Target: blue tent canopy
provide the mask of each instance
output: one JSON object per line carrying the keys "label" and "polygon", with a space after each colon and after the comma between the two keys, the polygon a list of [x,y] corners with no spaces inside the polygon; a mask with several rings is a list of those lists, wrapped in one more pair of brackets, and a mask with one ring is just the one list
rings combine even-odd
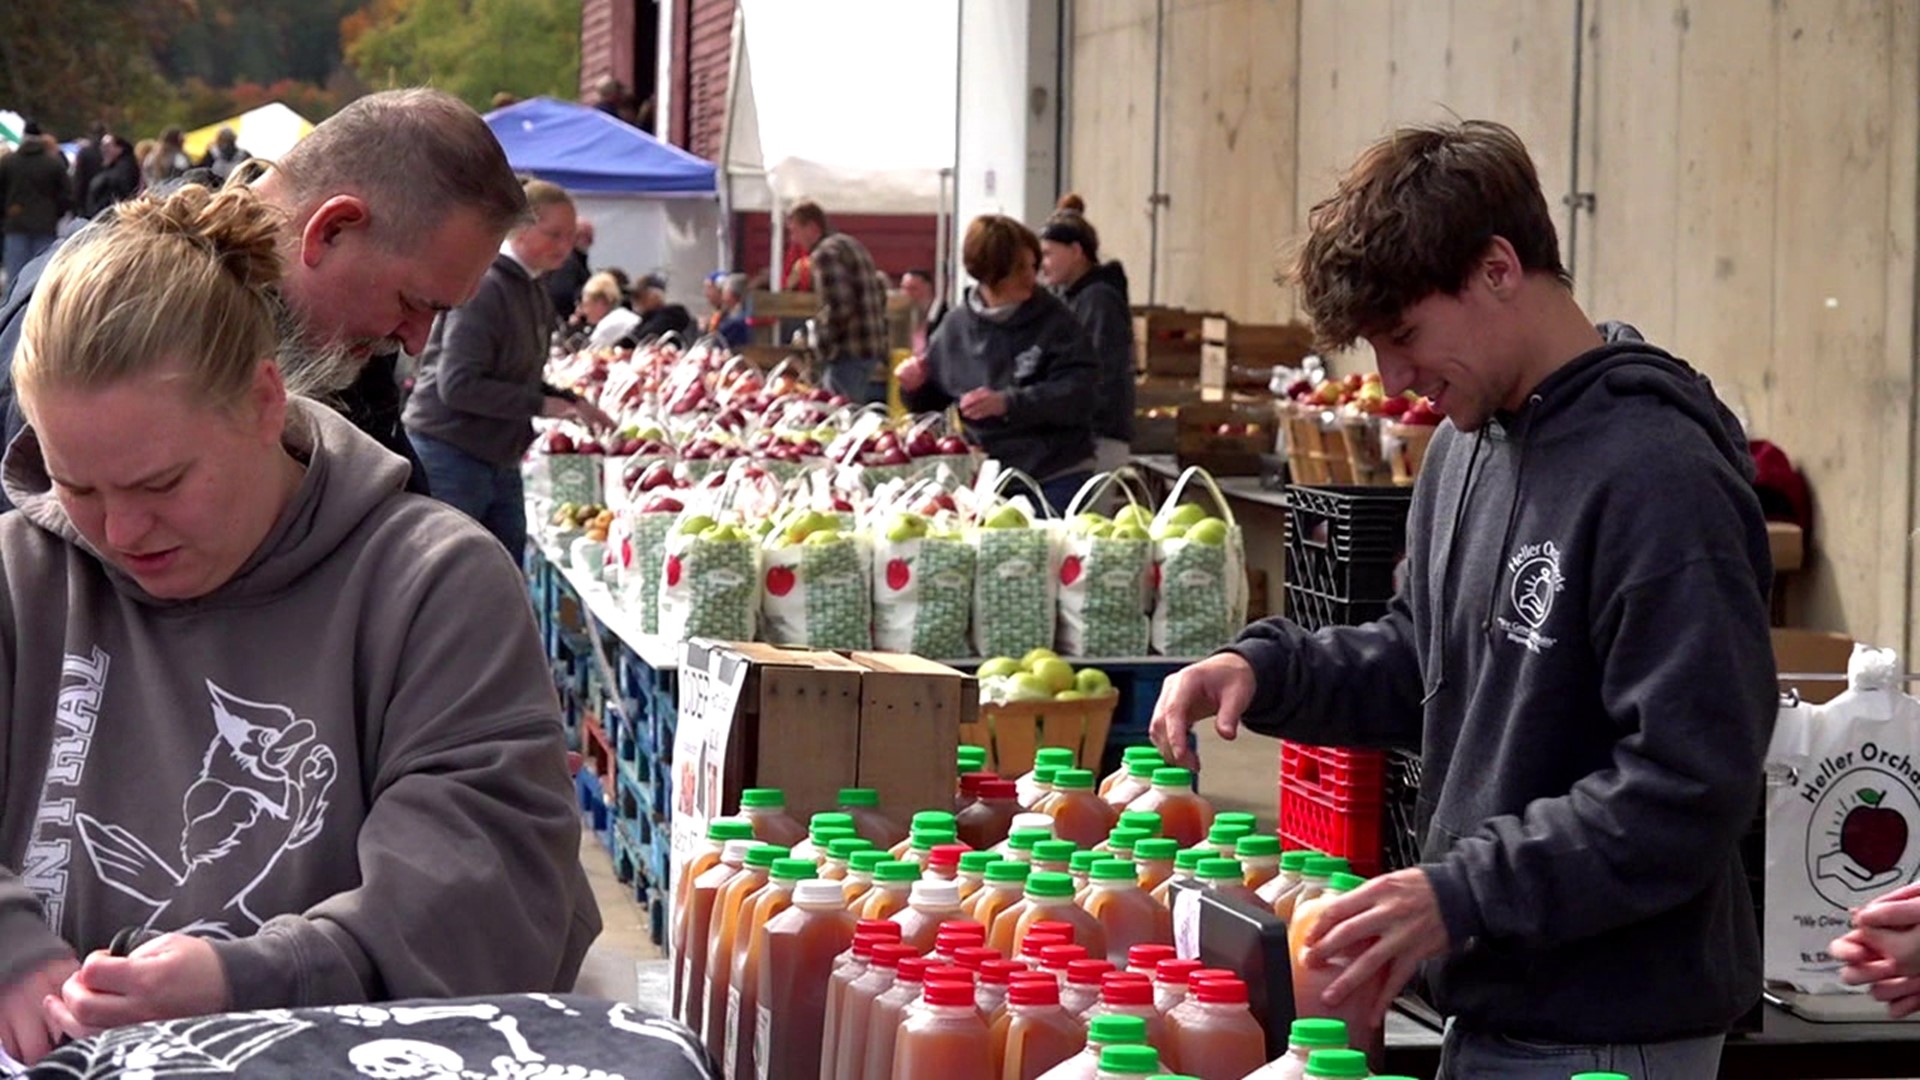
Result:
{"label": "blue tent canopy", "polygon": [[710,195],[716,193],[716,166],[652,136],[614,116],[586,106],[540,97],[490,112],[484,118],[504,148],[512,167],[576,192],[669,195]]}

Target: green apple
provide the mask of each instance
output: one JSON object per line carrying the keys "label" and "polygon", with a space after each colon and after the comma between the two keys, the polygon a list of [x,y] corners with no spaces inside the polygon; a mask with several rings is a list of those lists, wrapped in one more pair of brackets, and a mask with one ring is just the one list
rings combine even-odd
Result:
{"label": "green apple", "polygon": [[1075,516],[1076,522],[1088,527],[1111,523],[1110,519],[1103,515],[1096,512],[1083,512]]}
{"label": "green apple", "polygon": [[928,520],[919,514],[902,512],[894,516],[885,535],[888,540],[899,543],[926,536],[929,528]]}
{"label": "green apple", "polygon": [[1066,689],[1053,694],[1053,699],[1057,701],[1067,701],[1084,700],[1092,696],[1077,689]]}
{"label": "green apple", "polygon": [[702,535],[715,527],[717,523],[712,517],[702,514],[695,514],[685,519],[678,524],[677,531],[685,535]]}
{"label": "green apple", "polygon": [[1052,700],[1053,692],[1047,684],[1034,674],[1022,672],[1008,678],[1007,701],[1035,701]]}
{"label": "green apple", "polygon": [[1038,661],[1031,669],[1033,674],[1044,682],[1053,694],[1076,687],[1074,670],[1067,661],[1057,658],[1046,658]]}
{"label": "green apple", "polygon": [[1018,662],[1008,657],[996,657],[984,661],[980,666],[977,672],[978,678],[983,679],[1007,677],[1020,672],[1020,666]]}
{"label": "green apple", "polygon": [[1117,526],[1113,529],[1110,538],[1117,541],[1129,541],[1144,542],[1151,539],[1149,532],[1140,527],[1132,525]]}
{"label": "green apple", "polygon": [[1108,675],[1102,670],[1092,667],[1080,669],[1075,675],[1075,688],[1089,696],[1102,695],[1111,691],[1112,684]]}
{"label": "green apple", "polygon": [[1207,516],[1204,508],[1196,504],[1188,503],[1177,507],[1167,516],[1166,521],[1184,526],[1190,526]]}
{"label": "green apple", "polygon": [[840,542],[844,536],[835,528],[823,528],[808,534],[804,542],[808,546],[824,546]]}
{"label": "green apple", "polygon": [[1129,504],[1115,513],[1113,520],[1116,525],[1130,525],[1144,530],[1151,526],[1153,513],[1145,506],[1138,504]]}
{"label": "green apple", "polygon": [[1106,524],[1091,525],[1084,534],[1093,539],[1111,539],[1117,530],[1113,526]]}
{"label": "green apple", "polygon": [[1195,542],[1216,546],[1224,545],[1228,535],[1228,527],[1225,521],[1216,517],[1206,517],[1195,523],[1187,530],[1186,538]]}
{"label": "green apple", "polygon": [[1171,521],[1164,521],[1155,524],[1151,533],[1151,539],[1158,541],[1178,539],[1184,536],[1188,527],[1184,524]]}
{"label": "green apple", "polygon": [[755,542],[755,537],[747,528],[737,525],[727,527],[730,533],[729,540],[733,542],[751,544]]}
{"label": "green apple", "polygon": [[1034,671],[1040,662],[1052,659],[1058,659],[1058,654],[1048,648],[1035,648],[1023,656],[1019,662],[1019,669],[1028,672]]}
{"label": "green apple", "polygon": [[982,524],[985,528],[1006,529],[1027,528],[1030,524],[1028,516],[1015,506],[1008,504],[997,508]]}

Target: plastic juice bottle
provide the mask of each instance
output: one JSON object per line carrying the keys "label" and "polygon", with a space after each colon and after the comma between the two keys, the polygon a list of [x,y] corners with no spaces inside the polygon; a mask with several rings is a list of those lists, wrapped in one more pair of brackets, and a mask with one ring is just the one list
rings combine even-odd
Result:
{"label": "plastic juice bottle", "polygon": [[752,824],[756,838],[765,843],[790,849],[808,839],[808,832],[786,812],[784,794],[780,789],[764,788],[752,788],[742,791],[740,799],[741,815]]}
{"label": "plastic juice bottle", "polygon": [[820,866],[819,875],[821,879],[838,882],[844,881],[848,873],[852,854],[859,851],[874,849],[872,842],[862,838],[855,837],[832,840],[828,845],[826,855]]}
{"label": "plastic juice bottle", "polygon": [[1112,963],[1099,959],[1079,959],[1068,964],[1067,978],[1061,989],[1061,1006],[1084,1023],[1086,1015],[1100,1000],[1100,990],[1103,978],[1115,970]]}
{"label": "plastic juice bottle", "polygon": [[894,983],[874,1000],[869,1027],[870,1036],[865,1049],[864,1077],[892,1077],[895,1040],[887,1035],[898,1032],[907,1009],[920,1000],[923,992],[926,972],[935,965],[931,959],[924,957],[908,957],[899,962]]}
{"label": "plastic juice bottle", "polygon": [[1131,828],[1143,830],[1153,837],[1164,836],[1164,819],[1155,811],[1145,811],[1123,810],[1118,818],[1118,827]]}
{"label": "plastic juice bottle", "polygon": [[905,860],[913,847],[913,835],[924,829],[931,829],[952,831],[956,820],[955,815],[945,811],[932,810],[916,812],[912,817],[908,836],[902,839],[888,849],[890,857],[899,860]]}
{"label": "plastic juice bottle", "polygon": [[1003,842],[1011,831],[1014,819],[1022,812],[1016,793],[1014,782],[997,778],[991,778],[981,782],[977,799],[956,814],[956,832],[959,840],[977,850],[986,851]]}
{"label": "plastic juice bottle", "polygon": [[868,916],[889,918],[902,926],[902,942],[914,947],[920,953],[931,951],[936,944],[942,923],[960,917],[961,911],[957,885],[953,882],[926,878],[908,881],[908,899],[905,907],[887,914]]}
{"label": "plastic juice bottle", "polygon": [[997,956],[982,962],[978,974],[976,1004],[983,1019],[990,1025],[1003,1013],[1012,978],[1016,976],[1031,973],[1025,965],[1016,960],[1001,958]]}
{"label": "plastic juice bottle", "polygon": [[[1201,859],[1210,853],[1200,848],[1190,848],[1179,851],[1175,856],[1172,873],[1151,890],[1151,894],[1156,901],[1171,907],[1173,884],[1180,882],[1190,882],[1197,881],[1196,869]],[[1136,846],[1137,855],[1140,849]]]}
{"label": "plastic juice bottle", "polygon": [[1035,846],[1040,843],[1052,840],[1052,832],[1033,828],[1017,829],[1013,830],[1005,844],[1003,857],[1009,860],[1027,863],[1031,863]]}
{"label": "plastic juice bottle", "polygon": [[1074,883],[1076,903],[1083,903],[1089,887],[1091,869],[1094,863],[1105,857],[1103,853],[1095,850],[1083,850],[1072,853],[1069,862],[1069,874]]}
{"label": "plastic juice bottle", "polygon": [[1259,1069],[1267,1062],[1264,1030],[1249,1010],[1247,986],[1238,979],[1219,978],[1202,981],[1191,989],[1189,1011],[1171,1017],[1173,1056],[1182,1070],[1207,1080],[1235,1080]]}
{"label": "plastic juice bottle", "polygon": [[861,900],[857,914],[863,919],[889,919],[909,906],[912,887],[921,877],[920,868],[914,864],[895,861],[882,861],[873,868],[873,886]]}
{"label": "plastic juice bottle", "polygon": [[675,884],[671,944],[674,961],[673,1016],[682,1016],[685,969],[688,951],[687,945],[691,911],[690,899],[694,882],[710,868],[720,863],[727,840],[752,840],[752,826],[744,820],[718,819],[709,823],[706,837],[683,866]]}
{"label": "plastic juice bottle", "polygon": [[1068,978],[1071,963],[1081,960],[1092,959],[1084,946],[1069,942],[1048,945],[1040,951],[1041,970],[1053,976],[1058,984],[1065,985]]}
{"label": "plastic juice bottle", "polygon": [[1026,984],[1046,985],[1058,988],[1058,984],[1049,973],[1033,970],[1022,970],[1010,974],[1007,991],[997,1012],[987,1020],[993,1057],[994,1077],[1002,1074],[1006,1057],[1007,1039],[1011,1022],[1011,997],[1013,988]]}
{"label": "plastic juice bottle", "polygon": [[820,1065],[829,990],[835,959],[852,940],[856,921],[845,910],[839,889],[829,881],[801,881],[794,890],[792,905],[765,925],[754,1033],[754,1059],[759,1065],[759,1075],[772,1080],[821,1080]]}
{"label": "plastic juice bottle", "polygon": [[916,955],[911,947],[895,943],[884,943],[874,946],[868,970],[848,986],[843,995],[838,1032],[834,1039],[835,1065],[825,1076],[837,1080],[859,1080],[863,1075],[868,1041],[876,1034],[870,1026],[874,1001],[894,984],[899,963]]}
{"label": "plastic juice bottle", "polygon": [[1036,809],[1035,805],[1045,792],[1038,775],[1042,768],[1072,768],[1075,762],[1076,752],[1070,748],[1052,747],[1043,747],[1036,750],[1033,769],[1016,779],[1017,797],[1021,805],[1029,809]]}
{"label": "plastic juice bottle", "polygon": [[967,967],[959,958],[960,949],[985,947],[985,928],[958,915],[940,923],[937,927],[933,952],[944,963]]}
{"label": "plastic juice bottle", "polygon": [[1017,957],[1032,971],[1057,978],[1055,974],[1044,969],[1044,954],[1046,949],[1057,945],[1074,946],[1070,932],[1047,929],[1030,931],[1025,940]]}
{"label": "plastic juice bottle", "polygon": [[1091,872],[1090,888],[1080,906],[1102,927],[1108,960],[1117,965],[1125,962],[1132,947],[1142,944],[1170,945],[1173,940],[1171,912],[1140,887],[1136,871],[1131,863],[1120,859],[1104,859],[1095,864]]}
{"label": "plastic juice bottle", "polygon": [[986,869],[1000,858],[989,851],[969,851],[961,854],[955,880],[960,888],[963,906],[969,905],[970,899],[984,888]]}
{"label": "plastic juice bottle", "polygon": [[1095,1080],[1125,1080],[1129,1078],[1150,1077],[1161,1072],[1163,1066],[1159,1055],[1150,1047],[1121,1046],[1107,1048],[1101,1053],[1098,1070],[1095,1074]]}
{"label": "plastic juice bottle", "polygon": [[1094,774],[1085,769],[1065,769],[1056,774],[1054,780],[1055,794],[1044,810],[1054,818],[1054,834],[1061,839],[1072,841],[1079,847],[1090,848],[1106,840],[1117,825],[1118,810],[1099,798],[1094,789]]}
{"label": "plastic juice bottle", "polygon": [[[905,861],[924,868],[930,859],[934,848],[945,846],[965,847],[957,844],[956,832],[952,827],[922,826],[914,829],[906,852],[900,857],[900,861]],[[957,869],[957,857],[955,863]]]}
{"label": "plastic juice bottle", "polygon": [[1257,888],[1256,892],[1283,922],[1291,916],[1294,902],[1302,885],[1301,871],[1306,861],[1313,853],[1304,850],[1282,851],[1279,860],[1279,872],[1273,880]]}
{"label": "plastic juice bottle", "polygon": [[[1071,924],[1075,942],[1085,947],[1089,956],[1106,956],[1105,932],[1098,921],[1073,903],[1073,883],[1067,874],[1033,872],[1027,879],[1024,911],[1017,907],[1001,914],[990,932],[989,944],[998,947],[1004,942],[1010,951],[1017,950],[1034,924],[1046,921],[1057,921]],[[1011,938],[1003,936],[1002,925],[1012,919]]]}
{"label": "plastic juice bottle", "polygon": [[1151,978],[1161,960],[1177,958],[1176,950],[1172,945],[1156,943],[1152,944],[1137,944],[1128,949],[1124,970],[1144,975]]}
{"label": "plastic juice bottle", "polygon": [[995,773],[981,771],[962,774],[959,781],[959,791],[953,811],[956,817],[979,801],[982,789],[986,783],[999,779]]}
{"label": "plastic juice bottle", "polygon": [[[1280,841],[1276,836],[1250,835],[1240,839],[1235,846],[1234,855],[1241,863],[1244,873],[1243,883],[1257,894],[1265,885],[1277,879],[1280,873]],[[1267,904],[1263,896],[1260,903]]]}
{"label": "plastic juice bottle", "polygon": [[[963,903],[963,914],[989,929],[988,944],[993,944],[992,929],[997,916],[1023,899],[1026,880],[1031,871],[1030,864],[1003,860],[988,865],[984,873],[984,883],[981,889]],[[1003,956],[1008,950],[1000,947]]]}
{"label": "plastic juice bottle", "polygon": [[[838,812],[829,811],[814,814],[809,820],[806,838],[793,846],[791,857],[818,860],[831,840],[858,835],[854,830],[854,819],[849,815]],[[822,829],[830,831],[823,836]]]}
{"label": "plastic juice bottle", "polygon": [[1042,1075],[1041,1080],[1093,1080],[1099,1073],[1101,1053],[1110,1047],[1135,1046],[1152,1051],[1146,1044],[1146,1025],[1140,1018],[1128,1016],[1100,1016],[1089,1023],[1086,1044],[1082,1051]]}
{"label": "plastic juice bottle", "polygon": [[975,745],[963,744],[957,748],[956,756],[957,772],[962,775],[971,772],[984,771],[987,767],[988,750],[984,747]]}
{"label": "plastic juice bottle", "polygon": [[861,903],[874,885],[873,871],[880,863],[891,861],[885,852],[872,849],[854,851],[849,857],[848,871],[842,882],[843,890],[850,910],[857,914]]}
{"label": "plastic juice bottle", "polygon": [[770,869],[776,860],[788,857],[788,848],[762,843],[750,848],[741,871],[731,877],[716,898],[709,931],[703,1016],[700,1030],[710,1053],[718,1061],[726,1048],[728,994],[735,950],[746,941],[739,933],[742,912],[748,899],[768,882]]}
{"label": "plastic juice bottle", "polygon": [[1199,847],[1210,850],[1215,854],[1225,857],[1234,857],[1237,843],[1241,838],[1254,834],[1250,827],[1234,823],[1221,823],[1216,821],[1208,831],[1206,839]]}
{"label": "plastic juice bottle", "polygon": [[957,882],[959,858],[970,850],[966,845],[957,843],[935,845],[927,854],[923,866],[923,875],[942,880]]}
{"label": "plastic juice bottle", "polygon": [[994,1075],[1007,1080],[1035,1080],[1048,1070],[1073,1056],[1083,1048],[1086,1036],[1083,1025],[1064,1007],[1061,989],[1046,980],[1027,980],[1010,988],[1003,1045],[1004,1063]]}
{"label": "plastic juice bottle", "polygon": [[1133,849],[1134,865],[1141,887],[1152,895],[1157,893],[1165,882],[1173,876],[1178,852],[1177,842],[1167,838],[1147,838],[1136,842]]}
{"label": "plastic juice bottle", "polygon": [[1302,885],[1294,901],[1296,912],[1300,905],[1320,895],[1325,889],[1332,874],[1350,871],[1346,858],[1311,854],[1305,861],[1301,871]]}
{"label": "plastic juice bottle", "polygon": [[951,962],[973,973],[978,979],[986,961],[1004,959],[998,952],[983,944],[963,946],[952,950]]}
{"label": "plastic juice bottle", "polygon": [[1309,1056],[1316,1051],[1348,1048],[1346,1026],[1342,1021],[1322,1018],[1295,1019],[1290,1026],[1288,1052],[1248,1076],[1244,1080],[1303,1080]]}
{"label": "plastic juice bottle", "polygon": [[1151,834],[1141,829],[1117,825],[1100,845],[1093,850],[1118,858],[1130,860],[1134,859],[1134,849],[1140,840],[1153,838]]}
{"label": "plastic juice bottle", "polygon": [[1223,811],[1216,814],[1213,824],[1228,824],[1245,827],[1247,834],[1258,833],[1258,823],[1256,815],[1248,812]]}
{"label": "plastic juice bottle", "polygon": [[1287,927],[1296,1015],[1329,1017],[1346,1021],[1350,1046],[1373,1046],[1384,1024],[1384,1016],[1370,1014],[1370,1004],[1377,997],[1372,991],[1377,985],[1350,996],[1340,1007],[1332,1008],[1322,1005],[1322,995],[1342,970],[1342,965],[1308,963],[1304,955],[1307,939],[1320,919],[1325,907],[1334,898],[1362,885],[1365,879],[1346,873],[1335,873],[1330,878],[1324,891],[1320,895],[1299,903]]}
{"label": "plastic juice bottle", "polygon": [[969,982],[937,981],[926,985],[921,1007],[903,1022],[895,1039],[893,1080],[951,1080],[958,1077],[986,1077],[991,1073],[991,1036],[975,1005],[975,989]]}
{"label": "plastic juice bottle", "polygon": [[1151,789],[1153,771],[1169,766],[1158,754],[1150,752],[1126,763],[1123,774],[1119,780],[1101,792],[1101,798],[1117,811],[1124,810],[1131,802]]}
{"label": "plastic juice bottle", "polygon": [[813,878],[817,868],[811,860],[788,858],[776,860],[769,870],[769,883],[747,899],[743,908],[728,986],[727,1017],[724,1050],[732,1075],[750,1076],[755,1074],[754,1057],[761,967],[766,947],[765,927],[771,919],[791,907],[793,892],[799,883]]}
{"label": "plastic juice bottle", "polygon": [[845,998],[848,987],[870,970],[874,949],[881,944],[898,944],[898,924],[882,921],[857,921],[852,948],[836,959],[827,990],[825,1018],[822,1027],[822,1048],[817,1062],[822,1080],[831,1080],[837,1063],[837,1040],[844,1014]]}
{"label": "plastic juice bottle", "polygon": [[1089,1023],[1103,1016],[1124,1016],[1140,1018],[1146,1025],[1146,1042],[1159,1052],[1169,1069],[1176,1064],[1172,1050],[1171,1029],[1166,1019],[1153,1004],[1154,991],[1152,983],[1144,976],[1129,972],[1112,972],[1103,977],[1099,1001],[1089,1009],[1086,1017]]}
{"label": "plastic juice bottle", "polygon": [[[1365,1053],[1357,1050],[1344,1049],[1315,1050],[1308,1056],[1303,1075],[1309,1078],[1323,1078],[1327,1080],[1354,1078],[1366,1078],[1371,1076]],[[1596,1074],[1604,1077],[1609,1074]]]}
{"label": "plastic juice bottle", "polygon": [[743,870],[746,854],[759,843],[752,839],[731,839],[726,842],[721,861],[703,871],[690,889],[686,930],[679,957],[683,964],[677,968],[679,1008],[676,1015],[694,1032],[702,1030],[706,998],[706,971],[709,937],[718,898],[728,881]]}
{"label": "plastic juice bottle", "polygon": [[1137,812],[1146,811],[1160,814],[1162,818],[1162,835],[1176,839],[1183,848],[1196,846],[1206,839],[1214,817],[1211,805],[1192,791],[1193,777],[1189,770],[1177,768],[1155,769],[1152,787],[1128,805],[1128,810]]}
{"label": "plastic juice bottle", "polygon": [[1262,907],[1256,893],[1244,884],[1245,873],[1238,859],[1202,857],[1195,870],[1197,878],[1208,891],[1224,896],[1231,896],[1255,907]]}
{"label": "plastic juice bottle", "polygon": [[1189,990],[1191,975],[1205,968],[1200,961],[1189,959],[1160,960],[1156,965],[1153,974],[1155,1007],[1163,1015],[1167,1015],[1185,1001]]}
{"label": "plastic juice bottle", "polygon": [[841,812],[849,816],[857,835],[871,841],[877,848],[889,848],[907,834],[907,830],[891,817],[880,811],[878,791],[868,788],[842,788],[838,794],[837,803]]}
{"label": "plastic juice bottle", "polygon": [[1034,785],[1036,795],[1033,802],[1027,806],[1033,812],[1046,814],[1051,817],[1051,804],[1058,795],[1055,780],[1059,773],[1068,769],[1071,765],[1064,766],[1048,764],[1037,766],[1034,773],[1035,780]]}
{"label": "plastic juice bottle", "polygon": [[1070,874],[1071,859],[1077,848],[1070,840],[1050,840],[1036,841],[1031,852],[1031,863],[1034,873],[1053,873]]}
{"label": "plastic juice bottle", "polygon": [[1160,767],[1164,760],[1156,747],[1143,744],[1127,747],[1123,749],[1119,766],[1101,779],[1098,789],[1100,795],[1105,798],[1113,787],[1129,775],[1135,762],[1151,761],[1157,763],[1155,767]]}

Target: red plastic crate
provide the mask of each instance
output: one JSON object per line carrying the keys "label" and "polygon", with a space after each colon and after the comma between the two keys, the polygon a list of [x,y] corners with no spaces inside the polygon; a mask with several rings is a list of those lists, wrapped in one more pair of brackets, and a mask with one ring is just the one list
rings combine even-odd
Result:
{"label": "red plastic crate", "polygon": [[1369,800],[1320,795],[1310,791],[1282,786],[1279,793],[1279,830],[1282,841],[1288,848],[1307,848],[1329,855],[1347,857],[1354,872],[1369,877],[1378,874],[1381,868],[1381,803],[1377,796]]}
{"label": "red plastic crate", "polygon": [[1377,805],[1381,802],[1386,755],[1381,751],[1352,750],[1282,741],[1280,757],[1281,787],[1317,793],[1324,796],[1359,800]]}

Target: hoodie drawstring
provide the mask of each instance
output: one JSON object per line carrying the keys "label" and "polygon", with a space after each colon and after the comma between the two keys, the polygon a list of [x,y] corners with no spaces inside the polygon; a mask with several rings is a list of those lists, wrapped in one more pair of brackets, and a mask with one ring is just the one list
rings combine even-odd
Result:
{"label": "hoodie drawstring", "polygon": [[1464,518],[1464,512],[1475,475],[1476,466],[1486,435],[1483,425],[1475,436],[1454,512],[1446,546],[1442,552],[1437,585],[1433,592],[1435,607],[1434,623],[1435,627],[1433,677],[1426,689],[1421,703],[1423,707],[1432,702],[1446,687],[1446,641],[1447,637],[1445,599],[1448,591],[1447,584],[1452,569],[1453,557]]}

